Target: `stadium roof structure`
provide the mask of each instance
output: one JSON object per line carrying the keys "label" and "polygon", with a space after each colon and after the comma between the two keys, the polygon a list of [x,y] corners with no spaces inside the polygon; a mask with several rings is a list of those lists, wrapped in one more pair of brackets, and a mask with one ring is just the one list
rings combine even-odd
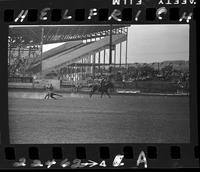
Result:
{"label": "stadium roof structure", "polygon": [[[54,69],[59,69],[66,66],[71,65],[73,65],[79,61],[84,58],[88,58],[98,52],[99,53],[105,49],[108,48],[110,43],[109,36],[104,37],[104,38],[94,42],[88,43],[82,43],[78,41],[72,41],[48,51],[44,53],[43,52],[42,65],[42,69],[43,73],[48,73],[48,72],[53,70]],[[112,42],[113,45],[115,45],[124,41],[126,41],[126,37],[127,38],[125,34],[120,34],[116,35],[113,35]],[[30,69],[34,68],[39,69],[38,67],[41,63],[41,60],[37,60],[34,64],[31,65]],[[87,66],[96,65],[94,64],[87,64]],[[98,63],[99,66],[100,64],[99,60],[98,62],[94,62],[94,63]],[[84,67],[85,65],[80,64]],[[112,47],[114,48],[113,51],[116,48]]]}
{"label": "stadium roof structure", "polygon": [[11,48],[14,47],[23,47],[35,45],[45,44],[58,43],[70,41],[81,40],[85,40],[94,38],[103,37],[110,35],[110,31],[112,27],[112,34],[115,34],[124,33],[128,30],[124,29],[130,25],[75,25],[65,25],[67,26],[61,25],[11,25],[9,31],[9,43]]}

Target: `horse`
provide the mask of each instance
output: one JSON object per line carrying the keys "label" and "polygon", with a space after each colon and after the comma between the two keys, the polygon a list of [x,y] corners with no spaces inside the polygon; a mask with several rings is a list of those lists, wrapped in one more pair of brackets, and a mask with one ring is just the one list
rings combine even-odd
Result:
{"label": "horse", "polygon": [[93,94],[97,91],[101,93],[101,98],[102,98],[104,93],[106,93],[110,99],[111,97],[108,91],[109,89],[113,89],[114,91],[114,84],[111,82],[106,82],[105,84],[101,86],[102,85],[96,84],[93,85],[91,90],[90,93],[90,98],[91,98]]}

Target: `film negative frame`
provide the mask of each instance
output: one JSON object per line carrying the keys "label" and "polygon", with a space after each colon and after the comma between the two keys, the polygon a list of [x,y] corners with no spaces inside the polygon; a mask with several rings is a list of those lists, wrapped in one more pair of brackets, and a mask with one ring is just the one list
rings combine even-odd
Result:
{"label": "film negative frame", "polygon": [[[22,0],[0,0],[0,28],[1,32],[0,41],[0,75],[1,81],[0,85],[1,95],[1,108],[0,112],[1,116],[0,125],[1,138],[0,151],[0,168],[16,169],[17,168],[27,168],[31,169],[36,168],[77,168],[81,169],[90,168],[97,168],[101,169],[108,168],[189,168],[199,167],[198,112],[197,101],[198,103],[197,90],[197,63],[197,30],[196,22],[197,18],[196,1],[186,1],[182,0],[178,1],[170,0],[172,1],[163,0],[123,1],[119,4],[114,4],[112,0],[88,0],[84,1],[78,0],[69,1],[59,0],[28,1]],[[7,59],[8,53],[7,49],[8,41],[8,29],[9,25],[67,25],[118,24],[186,24],[190,25],[190,50],[189,48],[190,59],[190,143],[186,144],[152,144],[129,144],[59,144],[33,144],[10,144],[9,137],[8,110],[8,98],[7,91],[8,87],[7,68]],[[68,9],[72,15],[71,19],[64,20],[59,13]],[[117,9],[122,17],[120,21],[112,18],[108,19],[112,12]],[[27,17],[22,20],[15,20],[22,10],[30,10]],[[88,15],[91,9],[97,9],[93,12],[92,20],[88,19]],[[166,13],[158,16],[158,12],[160,8],[166,9]],[[41,19],[41,12],[50,11],[47,13],[43,13],[43,17],[47,17],[46,20]],[[138,10],[141,14],[137,19]],[[96,16],[93,13],[99,12]]]}

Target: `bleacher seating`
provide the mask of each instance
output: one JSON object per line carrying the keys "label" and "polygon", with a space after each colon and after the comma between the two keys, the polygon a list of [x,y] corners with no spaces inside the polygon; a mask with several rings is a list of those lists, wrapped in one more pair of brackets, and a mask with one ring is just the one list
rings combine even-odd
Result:
{"label": "bleacher seating", "polygon": [[[56,67],[66,63],[73,63],[73,60],[80,58],[85,55],[88,54],[92,53],[101,49],[103,48],[101,47],[105,47],[109,48],[110,38],[111,37],[107,36],[100,40],[95,42],[87,43],[86,44],[81,41],[71,41],[64,44],[60,46],[50,50],[44,53],[43,56],[42,67],[43,73],[45,73],[49,71],[51,71]],[[117,44],[126,40],[126,35],[124,34],[121,34],[117,35],[113,35],[112,40],[112,45]],[[32,65],[30,69],[33,68],[38,67],[36,66],[40,65],[40,61],[38,61],[38,62]]]}
{"label": "bleacher seating", "polygon": [[[43,60],[50,58],[55,55],[59,53],[61,53],[65,51],[68,51],[72,49],[77,48],[83,44],[82,41],[72,41],[70,42],[64,43],[64,44],[52,49],[45,52],[44,52],[42,56],[43,56]],[[38,64],[36,63],[40,62],[40,58],[38,58],[35,62],[34,60],[34,64]]]}
{"label": "bleacher seating", "polygon": [[[73,60],[76,60],[81,57],[87,54],[89,54],[99,50],[103,48],[101,47],[109,47],[110,37],[108,36],[104,38],[96,42],[95,42],[88,44],[83,44],[83,46],[75,49],[74,50],[69,52],[69,51],[61,53],[58,54],[47,59],[43,61],[43,72],[46,70],[51,70],[57,66],[64,64],[67,62],[69,63],[73,63]],[[113,35],[112,40],[113,44],[116,44],[122,42],[126,40],[126,35],[122,34],[118,35]]]}

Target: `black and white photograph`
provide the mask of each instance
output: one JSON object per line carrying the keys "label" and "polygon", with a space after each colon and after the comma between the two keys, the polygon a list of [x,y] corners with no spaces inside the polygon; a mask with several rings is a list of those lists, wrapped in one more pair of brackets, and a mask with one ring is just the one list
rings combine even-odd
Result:
{"label": "black and white photograph", "polygon": [[190,121],[189,62],[189,32],[190,28],[189,24],[155,24],[133,25],[113,25],[10,25],[8,37],[8,103],[9,135],[11,144],[85,144],[90,143],[94,144],[111,143],[190,143]]}

